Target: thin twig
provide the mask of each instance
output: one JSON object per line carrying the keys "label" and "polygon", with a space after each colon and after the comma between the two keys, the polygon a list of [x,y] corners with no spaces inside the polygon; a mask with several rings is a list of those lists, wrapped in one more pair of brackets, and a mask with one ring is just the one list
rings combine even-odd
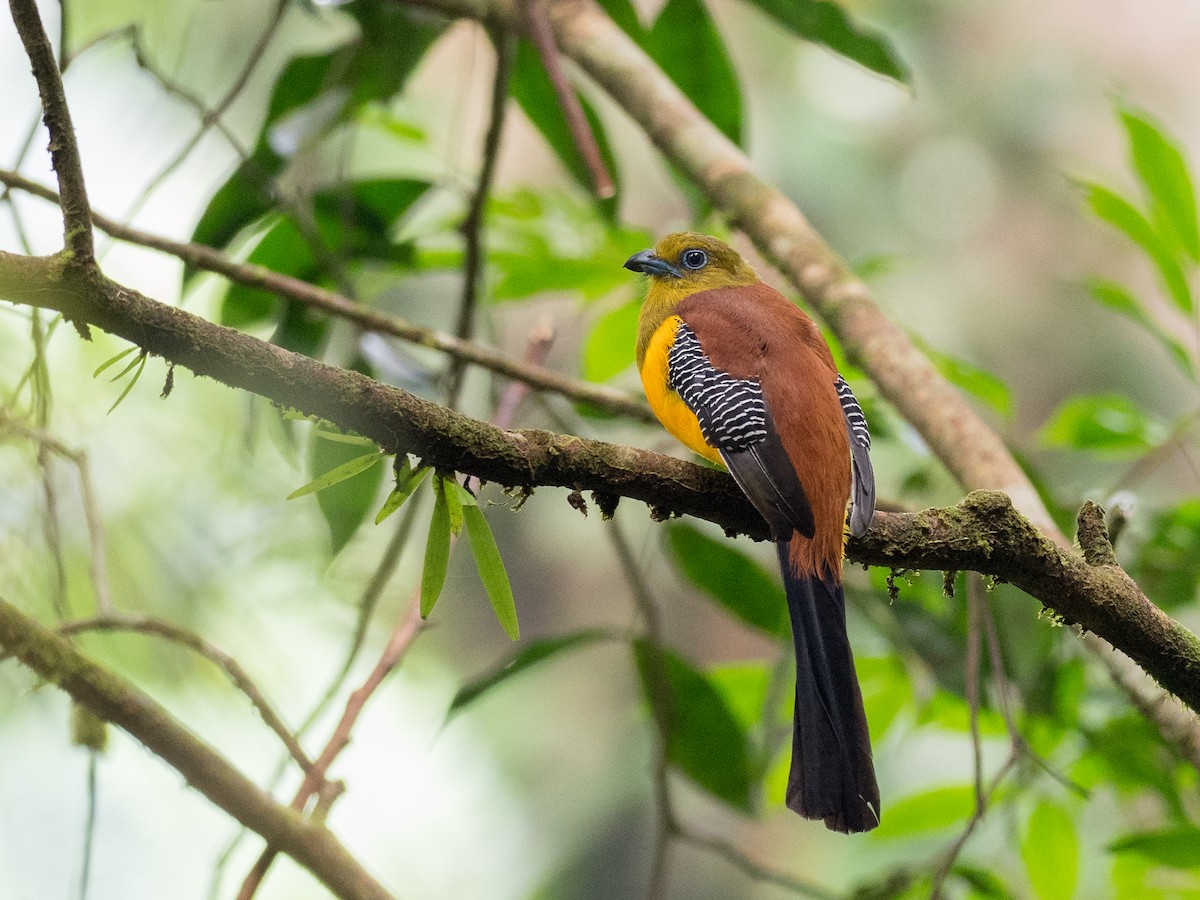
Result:
{"label": "thin twig", "polygon": [[68,640],[43,628],[12,605],[0,599],[0,643],[37,675],[62,689],[89,712],[124,729],[179,773],[214,805],[259,834],[310,871],[336,896],[361,900],[390,900],[391,895],[323,826],[288,812],[152,699],[122,679],[85,658]]}
{"label": "thin twig", "polygon": [[[11,431],[37,444],[39,464],[43,468],[44,482],[48,484],[50,476],[44,454],[51,453],[73,464],[78,471],[81,501],[91,544],[89,571],[98,611],[105,614],[113,610],[107,570],[107,545],[104,527],[86,453],[81,450],[72,450],[42,429],[28,426],[0,411],[0,436]],[[57,511],[51,508],[54,494],[47,490],[47,519],[57,521]],[[65,619],[65,610],[60,612],[60,617]],[[65,595],[65,580],[62,589]]]}
{"label": "thin twig", "polygon": [[969,706],[970,730],[972,744],[976,809],[981,815],[985,805],[983,782],[982,742],[979,725],[980,693],[979,689],[980,675],[981,624],[982,608],[984,604],[982,578],[968,575],[967,582],[968,618],[966,656],[966,698]]}
{"label": "thin twig", "polygon": [[[483,241],[483,220],[496,169],[507,104],[508,86],[512,65],[512,37],[504,29],[494,29],[490,32],[496,56],[489,121],[484,140],[480,170],[467,212],[459,228],[464,238],[463,289],[455,335],[459,340],[469,340],[473,336],[480,281],[482,277],[485,252]],[[451,363],[449,374],[448,406],[455,407],[460,392],[465,371],[465,361],[456,356]]]}
{"label": "thin twig", "polygon": [[[969,709],[974,771],[975,806],[972,816],[964,830],[943,856],[934,874],[931,891],[932,900],[942,897],[943,884],[967,841],[985,815],[992,791],[1019,757],[1020,742],[1014,729],[1010,728],[1010,756],[990,790],[984,790],[982,747],[979,725],[980,690],[980,650],[985,602],[983,580],[977,576],[968,576],[967,593],[968,615],[966,661],[966,692]],[[993,665],[993,675],[999,679],[1003,675]]]}
{"label": "thin twig", "polygon": [[88,759],[86,793],[86,811],[85,816],[81,866],[78,895],[80,900],[87,900],[90,883],[91,868],[97,819],[98,783],[98,764],[99,752],[91,747],[88,752]]}
{"label": "thin twig", "polygon": [[669,779],[669,745],[672,732],[673,710],[671,691],[663,655],[664,640],[661,619],[656,603],[636,561],[633,551],[618,522],[614,520],[606,531],[615,550],[626,580],[644,624],[649,682],[649,698],[656,734],[653,777],[658,819],[652,855],[651,871],[646,894],[648,900],[658,900],[666,896],[670,846],[671,840],[680,830],[671,797]]}
{"label": "thin twig", "polygon": [[[203,245],[177,242],[130,227],[104,216],[95,215],[96,226],[115,238],[173,255],[193,267],[219,274],[237,283],[262,289],[281,297],[302,303],[355,323],[363,328],[443,352],[540,390],[558,394],[639,421],[655,421],[648,407],[625,392],[610,387],[580,381],[537,365],[521,362],[497,350],[441,332],[410,323],[400,317],[375,311],[345,296],[257,265],[236,262],[220,251]],[[0,170],[0,182],[57,204],[59,197],[54,192],[14,172]]]}
{"label": "thin twig", "polygon": [[569,83],[564,72],[555,35],[542,0],[519,0],[519,5],[525,20],[528,34],[538,54],[562,110],[575,144],[590,174],[594,193],[600,200],[615,196],[615,188],[577,94]]}
{"label": "thin twig", "polygon": [[57,629],[64,635],[71,635],[86,631],[125,631],[157,636],[190,649],[214,664],[226,674],[237,689],[243,693],[259,713],[265,723],[279,738],[291,757],[304,772],[311,770],[313,763],[258,687],[234,658],[195,633],[162,620],[125,613],[111,612],[101,616],[67,622]]}
{"label": "thin twig", "polygon": [[714,854],[722,858],[751,878],[762,883],[786,889],[794,893],[820,900],[842,900],[842,895],[833,893],[811,883],[787,874],[763,866],[749,858],[736,847],[726,841],[701,835],[688,831],[679,831],[676,836],[682,842]]}
{"label": "thin twig", "polygon": [[264,57],[267,46],[275,35],[290,4],[288,0],[278,0],[269,23],[260,35],[241,69],[231,85],[213,108],[202,113],[200,126],[190,139],[160,171],[145,186],[123,217],[127,220],[132,219],[141,209],[154,191],[179,168],[208,132],[220,119],[241,93],[255,70]]}
{"label": "thin twig", "polygon": [[44,121],[50,136],[50,154],[59,184],[60,202],[64,226],[64,246],[72,253],[72,263],[87,267],[95,262],[91,216],[77,139],[71,120],[58,62],[41,20],[35,0],[9,0],[12,18],[31,64],[41,98]]}

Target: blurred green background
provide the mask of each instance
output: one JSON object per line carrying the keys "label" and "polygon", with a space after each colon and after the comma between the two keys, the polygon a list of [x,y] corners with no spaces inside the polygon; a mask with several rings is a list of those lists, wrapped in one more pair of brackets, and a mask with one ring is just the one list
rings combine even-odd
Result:
{"label": "blurred green background", "polygon": [[[792,33],[750,2],[672,3],[673,19],[655,27],[659,4],[637,4],[646,44],[741,141],[762,176],[783,188],[1005,437],[1067,529],[1084,498],[1131,508],[1119,557],[1157,603],[1195,629],[1200,515],[1195,429],[1197,316],[1163,264],[1103,215],[1095,181],[1143,206],[1187,287],[1197,265],[1177,210],[1156,208],[1153,173],[1130,159],[1130,134],[1195,160],[1200,134],[1193,76],[1200,12],[1193,4],[852,2],[845,9],[907,68],[906,80],[888,79]],[[850,572],[850,621],[884,796],[884,826],[868,836],[837,836],[783,808],[777,706],[763,696],[783,645],[728,611],[678,568],[680,552],[720,533],[700,523],[656,525],[638,503],[622,502],[612,525],[571,509],[562,491],[542,488],[521,507],[493,485],[480,494],[512,582],[523,638],[514,647],[496,621],[468,553],[456,552],[432,623],[370,707],[332,773],[348,784],[329,821],[350,849],[401,896],[412,898],[643,897],[657,828],[653,776],[658,743],[628,639],[643,623],[613,537],[621,535],[660,613],[665,643],[707,679],[756,765],[740,810],[734,794],[699,787],[721,759],[669,776],[677,814],[691,831],[737,845],[750,859],[836,894],[928,896],[932,873],[971,815],[973,766],[965,692],[966,588],[944,597],[940,572],[901,577],[889,603],[885,572]],[[385,4],[288,4],[266,48],[256,53],[274,3],[69,2],[66,81],[94,209],[158,234],[202,241],[343,291],[422,325],[453,331],[461,293],[461,222],[479,167],[495,58],[484,29]],[[127,345],[100,333],[90,345],[24,307],[0,305],[3,421],[33,423],[87,456],[107,543],[107,573],[115,606],[188,627],[238,660],[293,727],[304,721],[344,664],[365,591],[404,511],[376,527],[369,520],[386,495],[385,466],[342,486],[344,497],[283,499],[328,467],[308,429],[263,402],[177,370],[170,398],[159,399],[167,368],[155,358],[114,411],[124,384],[92,372]],[[990,592],[1021,732],[1050,768],[1023,756],[945,886],[952,896],[1200,897],[1197,773],[1164,746],[1073,638],[1020,593],[1001,585]],[[529,48],[518,49],[485,237],[488,253],[479,338],[518,356],[543,320],[556,332],[547,366],[639,392],[630,339],[641,284],[620,266],[628,255],[674,229],[728,231],[611,100],[581,78],[620,176],[615,204],[590,199],[547,99]],[[229,821],[126,735],[114,732],[97,765],[89,898],[230,896],[261,847]],[[10,662],[0,667],[0,896],[22,898],[79,896],[88,809],[89,752],[71,743],[67,700]],[[47,621],[93,614],[92,545],[74,467],[57,460],[43,473],[32,443],[0,427],[0,595]],[[190,272],[171,257],[99,238],[105,273],[153,297],[444,401],[443,359]],[[283,752],[246,701],[208,660],[143,634],[83,634],[79,646],[147,690],[260,784],[273,785]],[[872,421],[881,498],[912,508],[956,502],[962,492],[860,374],[850,378]],[[0,29],[0,164],[52,185],[38,113],[26,58],[7,18]],[[781,898],[792,893],[684,840],[670,844],[668,897]],[[374,614],[345,689],[362,682],[419,580],[432,494],[417,493],[412,532]],[[526,400],[515,421],[683,455],[666,433],[543,397]],[[534,642],[584,629],[606,633],[519,675],[448,718],[454,693]],[[0,248],[53,253],[62,236],[56,208],[16,191],[0,209]],[[271,203],[234,183],[235,211],[212,202],[243,154],[277,182]],[[1010,749],[992,677],[986,677],[983,758],[989,779]],[[280,859],[261,896],[323,897],[309,875]],[[163,80],[215,108],[251,58],[257,61],[216,128],[199,131],[199,114]],[[503,383],[470,369],[461,408],[487,419]],[[327,56],[334,66],[313,96],[276,119],[271,110]],[[338,717],[345,688],[305,737],[314,753]],[[720,547],[771,571],[769,547],[721,540]],[[50,536],[44,475],[53,485],[61,536]],[[294,222],[314,223],[328,254],[315,254]],[[339,211],[375,212],[360,234]],[[386,179],[392,193],[355,193]],[[42,4],[52,34],[60,8]]]}

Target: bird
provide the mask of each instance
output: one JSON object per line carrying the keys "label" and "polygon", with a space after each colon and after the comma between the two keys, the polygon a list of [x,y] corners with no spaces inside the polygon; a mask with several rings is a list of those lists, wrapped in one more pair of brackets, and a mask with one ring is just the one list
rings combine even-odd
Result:
{"label": "bird", "polygon": [[804,818],[820,820],[831,830],[848,833],[868,831],[879,823],[880,803],[867,722],[846,627],[842,561],[846,533],[861,536],[875,513],[875,486],[866,419],[814,320],[779,292],[765,283],[732,247],[716,238],[691,231],[666,235],[652,248],[632,255],[623,266],[648,276],[648,288],[640,310],[636,346],[636,362],[650,408],[668,432],[701,457],[727,469],[770,528],[780,566],[795,649],[796,673],[792,752],[785,804]]}

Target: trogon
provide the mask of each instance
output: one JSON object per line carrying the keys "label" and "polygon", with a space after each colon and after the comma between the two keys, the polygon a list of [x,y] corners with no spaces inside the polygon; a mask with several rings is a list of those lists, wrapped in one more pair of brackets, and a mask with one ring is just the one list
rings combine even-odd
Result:
{"label": "trogon", "polygon": [[846,629],[842,562],[845,533],[864,534],[874,514],[875,490],[867,422],[852,392],[838,372],[830,350],[815,323],[793,303],[762,281],[737,252],[719,239],[691,232],[672,234],[628,259],[624,267],[648,275],[648,291],[640,315],[635,357],[651,409],[669,432],[700,456],[726,468],[771,529],[783,577],[796,658],[794,729],[786,805],[796,812],[841,832],[864,832],[878,825],[880,806],[867,723]]}

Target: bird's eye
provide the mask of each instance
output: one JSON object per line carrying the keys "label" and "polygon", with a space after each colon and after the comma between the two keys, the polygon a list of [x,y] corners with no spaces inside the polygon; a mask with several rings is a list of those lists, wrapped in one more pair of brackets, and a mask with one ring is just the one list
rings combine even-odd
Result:
{"label": "bird's eye", "polygon": [[681,261],[685,268],[696,270],[703,268],[708,263],[708,257],[704,250],[697,249],[689,249],[682,254]]}

